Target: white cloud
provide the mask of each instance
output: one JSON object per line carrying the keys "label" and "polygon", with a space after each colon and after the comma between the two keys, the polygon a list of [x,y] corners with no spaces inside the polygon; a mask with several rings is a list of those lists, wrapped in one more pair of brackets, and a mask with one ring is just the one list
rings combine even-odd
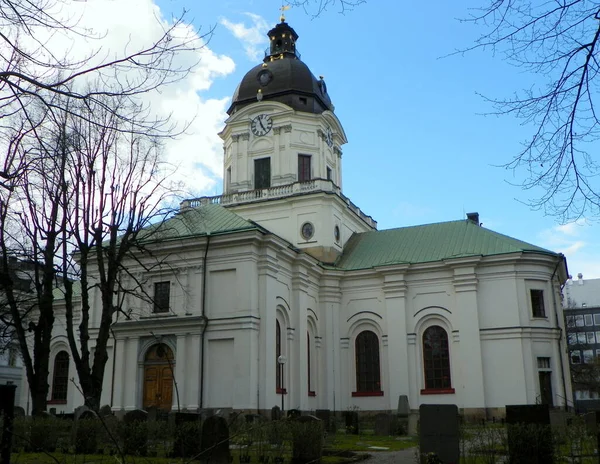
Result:
{"label": "white cloud", "polygon": [[[198,194],[214,189],[216,180],[222,176],[222,143],[217,134],[226,118],[227,96],[219,99],[203,98],[202,93],[210,88],[214,80],[234,72],[235,64],[230,57],[217,54],[207,45],[206,41],[192,25],[182,23],[176,27],[174,41],[194,40],[202,47],[175,55],[170,65],[174,68],[186,69],[196,64],[192,72],[175,82],[163,86],[157,91],[142,95],[141,99],[157,117],[170,117],[170,122],[180,130],[187,128],[186,133],[175,140],[165,141],[166,160],[180,168],[172,181],[183,182],[192,190]],[[166,16],[152,0],[90,0],[86,1],[66,0],[60,12],[69,24],[75,24],[83,34],[77,35],[66,31],[36,30],[36,39],[47,46],[58,58],[66,57],[71,62],[88,58],[90,63],[100,63],[149,46],[158,40],[175,21]],[[136,78],[139,74],[122,73],[118,76],[120,80]],[[36,48],[36,43],[32,40],[29,45]]]}
{"label": "white cloud", "polygon": [[250,18],[252,24],[247,27],[244,22],[235,23],[223,17],[219,22],[225,27],[241,42],[248,57],[251,61],[257,61],[261,59],[264,47],[268,42],[266,34],[269,29],[269,24],[265,19],[258,15],[246,11],[245,15]]}
{"label": "white cloud", "polygon": [[596,236],[598,232],[594,230],[594,225],[589,223],[584,220],[579,220],[574,222],[553,227],[545,230],[540,233],[541,246],[566,255],[569,271],[572,275],[576,275],[581,272],[585,278],[600,278],[600,244],[598,244]]}

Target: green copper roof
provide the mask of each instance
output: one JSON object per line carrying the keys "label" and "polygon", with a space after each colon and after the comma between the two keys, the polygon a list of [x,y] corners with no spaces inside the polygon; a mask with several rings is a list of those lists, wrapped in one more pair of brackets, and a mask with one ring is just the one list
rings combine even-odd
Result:
{"label": "green copper roof", "polygon": [[336,263],[337,268],[355,270],[395,264],[411,264],[431,262],[460,257],[497,255],[518,252],[533,252],[556,255],[556,253],[493,231],[481,227],[469,220],[455,221],[355,234],[346,243],[344,251]]}
{"label": "green copper roof", "polygon": [[149,227],[144,235],[143,239],[150,240],[166,240],[205,235],[208,233],[212,234],[219,234],[235,232],[254,229],[259,230],[259,227],[255,224],[242,218],[231,211],[217,204],[211,204],[204,206],[184,209],[164,222],[153,226]]}

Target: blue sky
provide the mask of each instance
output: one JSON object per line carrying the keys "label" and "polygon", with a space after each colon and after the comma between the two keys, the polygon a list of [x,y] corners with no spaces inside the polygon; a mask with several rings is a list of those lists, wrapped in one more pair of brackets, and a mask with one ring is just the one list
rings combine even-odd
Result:
{"label": "blue sky", "polygon": [[[343,147],[343,191],[364,211],[378,221],[380,229],[459,219],[467,212],[478,211],[484,227],[566,254],[571,274],[583,273],[585,278],[600,278],[600,256],[599,225],[584,220],[564,225],[540,211],[533,211],[523,203],[537,195],[513,185],[523,180],[524,171],[511,172],[498,166],[510,161],[531,130],[512,116],[484,116],[493,110],[478,94],[501,98],[541,81],[542,77],[526,74],[486,50],[442,58],[458,49],[468,47],[483,30],[469,23],[462,23],[456,18],[465,17],[477,2],[431,0],[425,3],[372,0],[341,16],[335,7],[315,18],[299,9],[286,11],[287,21],[300,36],[297,45],[303,60],[315,74],[324,76],[338,116],[345,128],[349,143]],[[213,131],[222,125],[230,96],[246,71],[259,62],[268,43],[265,32],[278,21],[280,2],[267,0],[206,2],[160,0],[157,4],[164,16],[177,15],[185,8],[188,12],[186,18],[203,31],[216,27],[207,47],[215,64],[206,85],[197,92],[202,104],[215,110],[201,114],[206,123],[198,126],[198,131]],[[221,194],[219,141],[214,139],[210,148],[184,152],[204,174],[195,191],[199,194]]]}

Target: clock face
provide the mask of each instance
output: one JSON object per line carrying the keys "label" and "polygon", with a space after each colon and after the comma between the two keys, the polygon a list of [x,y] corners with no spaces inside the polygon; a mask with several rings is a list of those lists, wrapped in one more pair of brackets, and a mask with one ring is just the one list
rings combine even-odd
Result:
{"label": "clock face", "polygon": [[331,147],[333,146],[333,134],[331,128],[328,127],[325,134],[325,140],[328,146]]}
{"label": "clock face", "polygon": [[255,136],[263,136],[270,132],[273,125],[272,119],[266,114],[260,114],[253,119],[251,123],[251,130]]}

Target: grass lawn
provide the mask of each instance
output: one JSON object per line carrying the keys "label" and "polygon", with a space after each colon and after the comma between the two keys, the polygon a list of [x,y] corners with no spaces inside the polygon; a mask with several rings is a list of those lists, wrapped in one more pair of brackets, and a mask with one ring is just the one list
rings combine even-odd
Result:
{"label": "grass lawn", "polygon": [[[337,450],[344,450],[362,452],[397,451],[417,446],[419,440],[415,437],[400,436],[402,437],[390,436],[378,436],[367,434],[356,435],[341,433],[327,435],[325,442],[325,448]],[[374,449],[371,447],[382,448],[388,449]]]}

